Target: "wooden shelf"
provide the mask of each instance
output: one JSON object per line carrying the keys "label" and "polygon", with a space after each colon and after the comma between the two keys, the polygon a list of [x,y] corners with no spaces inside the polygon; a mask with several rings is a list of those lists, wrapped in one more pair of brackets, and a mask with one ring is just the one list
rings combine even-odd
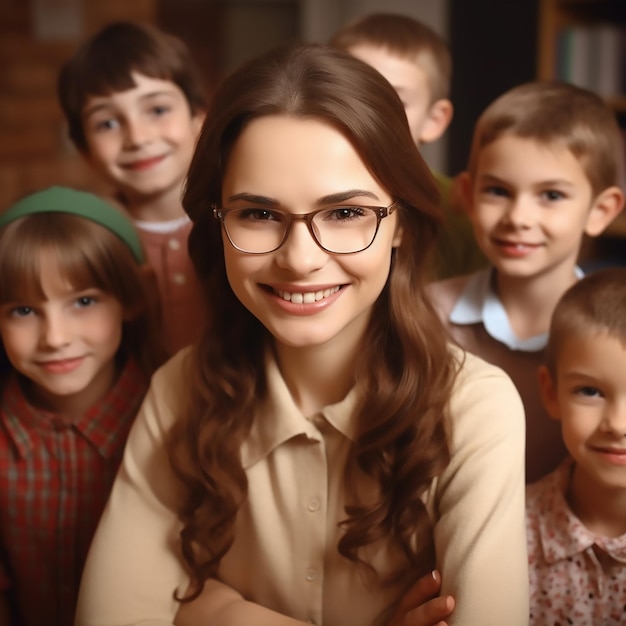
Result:
{"label": "wooden shelf", "polygon": [[[584,30],[589,27],[597,38],[598,27],[613,29],[623,28],[626,37],[626,0],[539,0],[538,56],[537,75],[538,79],[547,79],[560,78],[557,74],[557,61],[559,53],[559,39],[567,28],[576,31]],[[615,112],[626,138],[626,85],[622,85],[616,94],[604,97]],[[626,212],[622,212],[606,230],[602,237],[626,239]],[[626,73],[626,59],[622,61],[625,65],[621,73]],[[615,85],[613,81],[608,85]]]}

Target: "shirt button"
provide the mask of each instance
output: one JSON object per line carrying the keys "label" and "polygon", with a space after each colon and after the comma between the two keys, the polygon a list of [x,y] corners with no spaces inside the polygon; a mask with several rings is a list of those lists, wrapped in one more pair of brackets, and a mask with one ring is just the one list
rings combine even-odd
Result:
{"label": "shirt button", "polygon": [[311,422],[319,429],[321,429],[325,426],[326,422],[325,418],[321,415],[317,414],[319,415],[316,415],[311,418]]}
{"label": "shirt button", "polygon": [[180,249],[181,248],[181,244],[179,240],[175,239],[171,239],[168,241],[168,245],[170,249],[176,251]]}
{"label": "shirt button", "polygon": [[178,285],[182,285],[186,283],[186,278],[184,274],[180,273],[175,273],[172,278],[173,282]]}
{"label": "shirt button", "polygon": [[311,512],[315,512],[319,510],[321,503],[319,499],[315,497],[314,497],[309,500],[309,501],[307,505],[307,510]]}
{"label": "shirt button", "polygon": [[306,573],[305,577],[306,581],[310,582],[314,581],[317,577],[317,572],[315,569],[311,568],[306,571]]}

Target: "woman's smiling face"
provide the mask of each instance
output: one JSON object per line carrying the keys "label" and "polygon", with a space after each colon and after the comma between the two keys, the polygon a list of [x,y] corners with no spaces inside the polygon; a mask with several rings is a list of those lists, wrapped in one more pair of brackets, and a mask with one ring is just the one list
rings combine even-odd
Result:
{"label": "woman's smiling face", "polygon": [[[304,222],[294,221],[287,240],[278,250],[266,254],[252,255],[235,250],[223,231],[226,269],[231,288],[247,309],[260,320],[279,343],[294,347],[311,347],[334,341],[351,343],[360,341],[374,305],[389,276],[392,249],[400,242],[397,211],[382,220],[375,240],[369,248],[355,254],[339,255],[326,252],[317,245]],[[256,118],[245,127],[231,150],[222,185],[222,208],[271,208],[294,214],[302,214],[321,208],[360,206],[389,206],[394,200],[372,175],[351,143],[334,127],[322,121],[278,115]]]}

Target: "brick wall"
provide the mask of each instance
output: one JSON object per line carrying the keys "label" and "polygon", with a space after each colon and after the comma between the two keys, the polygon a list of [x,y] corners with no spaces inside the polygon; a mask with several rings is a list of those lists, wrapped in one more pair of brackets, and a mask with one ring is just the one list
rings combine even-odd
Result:
{"label": "brick wall", "polygon": [[95,191],[105,191],[67,140],[65,125],[56,97],[56,77],[61,65],[83,39],[111,21],[123,19],[154,22],[155,18],[155,0],[55,0],[58,6],[80,4],[81,31],[76,38],[61,40],[42,40],[35,37],[34,16],[36,0],[1,0],[0,9],[0,211],[22,195],[53,184],[63,184]]}

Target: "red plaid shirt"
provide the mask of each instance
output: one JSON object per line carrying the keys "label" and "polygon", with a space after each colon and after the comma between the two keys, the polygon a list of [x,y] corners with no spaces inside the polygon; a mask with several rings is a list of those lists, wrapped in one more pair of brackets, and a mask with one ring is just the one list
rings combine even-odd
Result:
{"label": "red plaid shirt", "polygon": [[19,626],[72,626],[81,573],[91,540],[106,501],[122,455],[127,435],[147,388],[147,381],[134,362],[129,360],[116,383],[104,399],[73,424],[66,424],[56,415],[28,405],[15,376],[8,384],[3,395],[0,413],[0,586],[17,610]]}

